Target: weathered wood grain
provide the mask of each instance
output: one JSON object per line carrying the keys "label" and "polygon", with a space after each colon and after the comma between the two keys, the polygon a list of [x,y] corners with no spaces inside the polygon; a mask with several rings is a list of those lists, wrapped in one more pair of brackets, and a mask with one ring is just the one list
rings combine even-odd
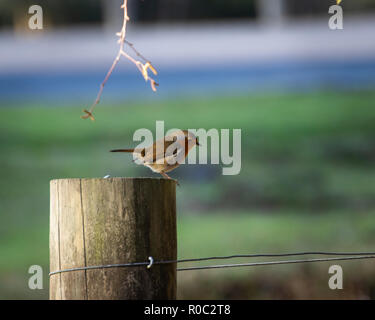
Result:
{"label": "weathered wood grain", "polygon": [[[156,260],[173,260],[177,258],[176,214],[176,205],[175,182],[171,180],[144,178],[111,178],[109,179],[65,179],[51,181],[50,255],[50,265],[51,271],[68,268],[86,266],[148,261],[148,257],[152,256]],[[150,270],[143,266],[75,271],[52,275],[50,281],[50,299],[176,299],[176,264],[165,264],[163,265],[154,265]]]}
{"label": "weathered wood grain", "polygon": [[[59,220],[58,197],[58,184],[57,180],[50,181],[50,235],[49,239],[50,255],[50,270],[61,270],[60,258],[59,237],[59,225],[58,220]],[[61,279],[60,274],[50,277],[50,299],[52,300],[61,299],[61,295],[60,284]]]}

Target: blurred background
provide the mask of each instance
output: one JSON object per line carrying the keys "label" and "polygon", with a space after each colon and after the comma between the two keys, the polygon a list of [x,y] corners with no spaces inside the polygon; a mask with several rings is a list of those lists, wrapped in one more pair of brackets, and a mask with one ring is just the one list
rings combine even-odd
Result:
{"label": "blurred background", "polygon": [[[242,128],[242,170],[238,176],[221,176],[221,165],[186,165],[170,173],[182,184],[177,190],[178,216],[178,257],[183,258],[252,253],[269,253],[324,250],[349,251],[374,251],[375,233],[375,43],[372,39],[375,28],[375,2],[370,0],[343,1],[344,30],[330,30],[328,9],[335,1],[311,0],[143,0],[129,0],[129,17],[127,39],[158,68],[159,91],[154,94],[130,61],[121,60],[104,89],[101,103],[95,111],[96,122],[79,119],[83,109],[92,104],[99,87],[118,50],[115,33],[121,29],[121,0],[58,0],[52,1],[0,0],[0,299],[47,299],[49,263],[49,180],[57,178],[119,176],[131,177],[148,176],[159,177],[148,169],[131,163],[131,156],[109,154],[109,149],[132,146],[133,132],[141,127],[155,131],[155,120],[164,120],[167,128]],[[197,299],[307,299],[375,299],[375,268],[370,260],[339,263],[344,269],[344,289],[332,291],[328,286],[330,263],[184,272],[178,273],[178,297]],[[30,290],[27,284],[29,267],[35,263],[44,267],[44,290]],[[28,8],[35,3],[43,7],[44,30],[28,30]]]}

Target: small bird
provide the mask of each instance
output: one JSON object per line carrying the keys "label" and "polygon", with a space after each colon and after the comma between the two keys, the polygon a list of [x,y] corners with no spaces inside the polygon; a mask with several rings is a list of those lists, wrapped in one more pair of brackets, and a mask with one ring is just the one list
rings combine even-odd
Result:
{"label": "small bird", "polygon": [[[143,165],[150,168],[153,171],[161,174],[164,178],[171,179],[166,173],[171,171],[179,166],[182,161],[186,158],[190,150],[196,145],[200,146],[198,139],[193,133],[187,130],[177,130],[162,139],[155,141],[151,146],[143,148],[127,149],[117,149],[109,151],[111,152],[123,152],[132,153],[134,160]],[[170,147],[173,143],[174,145]],[[179,185],[178,180],[177,183]]]}

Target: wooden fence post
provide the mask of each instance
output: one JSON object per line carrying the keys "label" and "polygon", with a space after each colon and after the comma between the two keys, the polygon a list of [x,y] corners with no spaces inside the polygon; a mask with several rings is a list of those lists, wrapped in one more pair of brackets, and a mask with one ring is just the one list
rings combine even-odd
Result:
{"label": "wooden fence post", "polygon": [[[150,178],[111,178],[107,179],[60,179],[50,181],[50,272],[77,267],[140,262],[147,262],[150,255],[155,260],[177,260],[176,213],[176,184],[173,180]],[[74,271],[52,274],[50,278],[50,299],[176,299],[176,264],[153,265],[149,270],[144,266],[120,267]]]}

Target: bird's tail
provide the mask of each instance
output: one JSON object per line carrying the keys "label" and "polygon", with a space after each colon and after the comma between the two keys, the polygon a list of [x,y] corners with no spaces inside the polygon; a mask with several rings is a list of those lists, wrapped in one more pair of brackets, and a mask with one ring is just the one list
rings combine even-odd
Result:
{"label": "bird's tail", "polygon": [[110,150],[110,152],[125,152],[132,153],[136,150],[134,149],[113,149],[115,150]]}

